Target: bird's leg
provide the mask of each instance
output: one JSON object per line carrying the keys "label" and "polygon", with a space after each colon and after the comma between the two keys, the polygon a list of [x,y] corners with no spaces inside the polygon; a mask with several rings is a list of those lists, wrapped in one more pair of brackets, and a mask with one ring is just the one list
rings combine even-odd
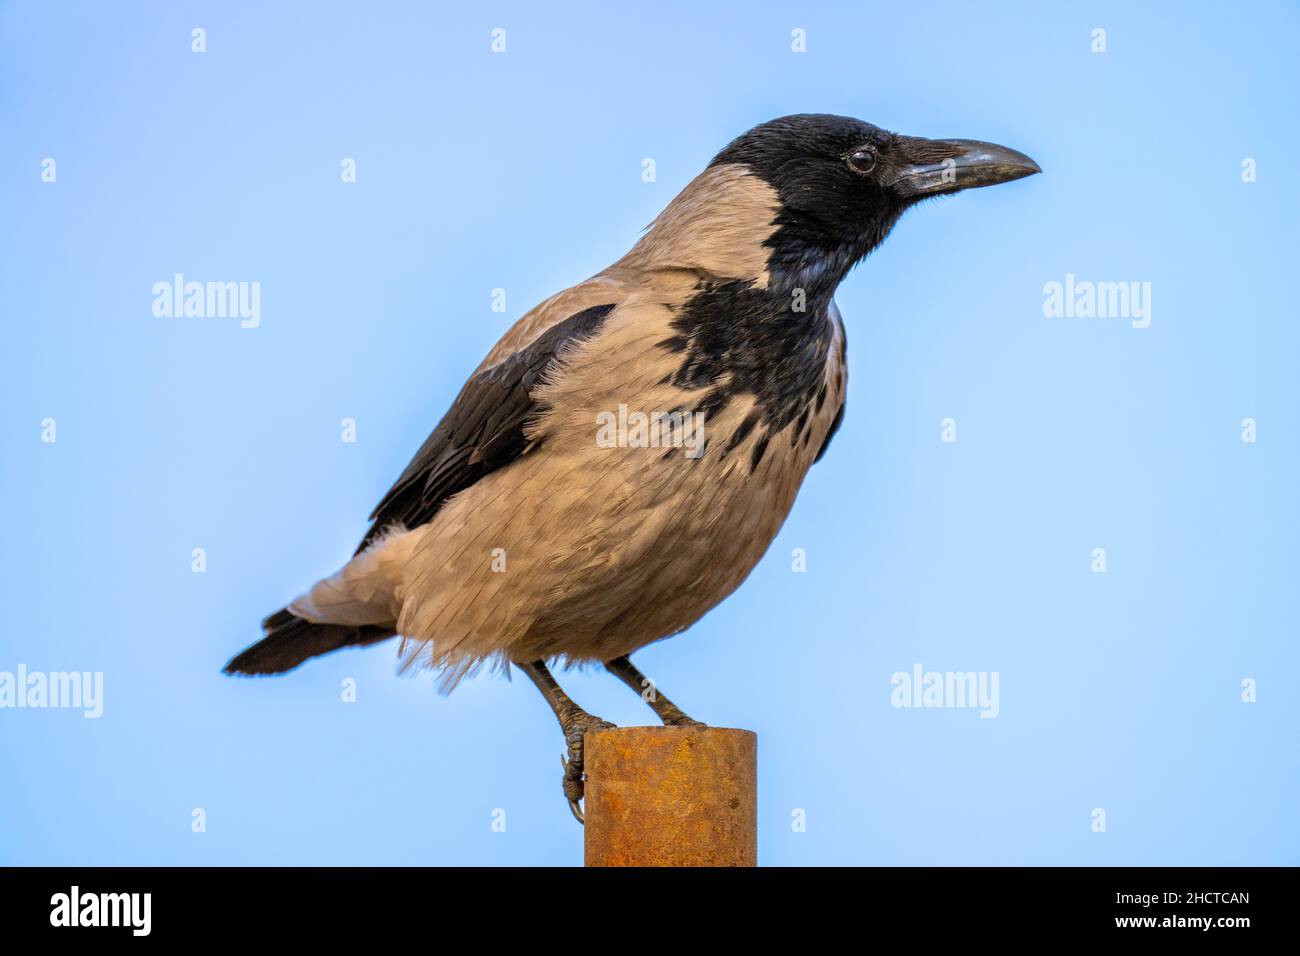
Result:
{"label": "bird's leg", "polygon": [[654,711],[664,724],[670,726],[705,726],[704,724],[689,717],[666,697],[659,693],[654,683],[643,675],[632,663],[626,655],[605,663],[606,668],[641,696]]}
{"label": "bird's leg", "polygon": [[557,683],[542,660],[529,663],[517,663],[539,689],[558,719],[568,750],[567,758],[562,757],[564,772],[562,780],[563,791],[572,812],[579,823],[584,823],[584,818],[580,803],[584,792],[584,736],[591,731],[609,728],[616,726],[588,713],[576,704]]}

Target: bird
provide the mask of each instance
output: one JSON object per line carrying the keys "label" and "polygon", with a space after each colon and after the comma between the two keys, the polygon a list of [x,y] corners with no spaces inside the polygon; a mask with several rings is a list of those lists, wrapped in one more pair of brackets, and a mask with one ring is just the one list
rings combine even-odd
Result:
{"label": "bird", "polygon": [[584,736],[613,725],[575,704],[550,672],[554,666],[602,666],[645,698],[665,726],[702,726],[649,684],[629,656],[652,642],[680,634],[742,585],[780,529],[811,466],[823,458],[845,415],[847,382],[845,325],[833,295],[849,271],[882,243],[906,211],[927,199],[1021,179],[1042,171],[1026,154],[990,142],[902,135],[850,117],[801,113],[763,122],[734,139],[659,214],[624,256],[597,274],[539,303],[511,326],[468,378],[450,408],[376,507],[358,549],[343,567],[264,620],[262,638],[228,661],[226,674],[281,674],[322,653],[399,639],[399,669],[432,669],[444,693],[485,665],[527,674],[553,710],[564,739],[562,791],[576,820],[583,822]]}

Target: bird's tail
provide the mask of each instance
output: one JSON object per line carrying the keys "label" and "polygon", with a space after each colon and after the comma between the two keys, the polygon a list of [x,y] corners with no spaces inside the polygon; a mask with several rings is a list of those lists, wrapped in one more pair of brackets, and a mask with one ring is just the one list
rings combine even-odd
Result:
{"label": "bird's tail", "polygon": [[249,675],[285,673],[308,659],[346,647],[370,645],[394,636],[393,628],[380,625],[354,625],[313,623],[295,615],[286,607],[263,620],[264,637],[234,657],[224,668],[224,673]]}

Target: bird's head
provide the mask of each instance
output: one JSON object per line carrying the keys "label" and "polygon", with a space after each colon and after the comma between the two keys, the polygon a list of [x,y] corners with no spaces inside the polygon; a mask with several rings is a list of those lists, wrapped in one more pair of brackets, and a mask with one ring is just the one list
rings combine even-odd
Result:
{"label": "bird's head", "polygon": [[772,189],[777,199],[776,229],[764,242],[771,250],[768,272],[788,284],[837,284],[844,274],[883,240],[906,209],[926,198],[1017,180],[1041,171],[1033,160],[1018,151],[990,143],[963,139],[930,139],[893,133],[856,119],[826,114],[799,114],[768,121],[739,136],[714,158],[709,170],[741,166]]}

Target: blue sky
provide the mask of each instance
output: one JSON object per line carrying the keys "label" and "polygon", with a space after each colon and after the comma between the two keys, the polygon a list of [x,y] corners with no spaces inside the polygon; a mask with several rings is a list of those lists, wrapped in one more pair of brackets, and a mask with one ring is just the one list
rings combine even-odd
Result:
{"label": "blue sky", "polygon": [[[267,614],[351,554],[369,513],[498,335],[532,304],[610,264],[727,140],[758,122],[791,112],[841,112],[911,134],[991,139],[1033,155],[1044,175],[923,205],[840,288],[851,363],[847,420],[768,555],[741,590],[692,629],[637,656],[667,694],[700,720],[759,732],[760,861],[767,864],[1297,864],[1297,725],[1299,326],[1293,281],[1300,228],[1294,112],[1299,16],[1293,4],[790,4],[480,5],[472,4],[0,3],[0,194],[5,292],[0,479],[4,514],[2,671],[103,672],[103,716],[66,709],[0,709],[0,864],[577,864],[582,838],[559,794],[560,733],[529,683],[483,675],[441,698],[429,676],[397,677],[392,646],[324,658],[278,680],[232,681],[218,672]],[[199,280],[260,282],[260,323],[155,317],[151,287],[179,272]],[[922,669],[998,674],[999,712],[892,707],[892,674]],[[1149,319],[1045,317],[1045,285],[1076,281],[1150,283]],[[617,723],[648,723],[653,715],[610,676],[581,672],[560,677],[581,704]],[[340,702],[343,680],[356,681],[357,703]],[[340,441],[342,419],[356,421],[357,441]],[[193,28],[206,30],[206,53],[191,51]]]}

